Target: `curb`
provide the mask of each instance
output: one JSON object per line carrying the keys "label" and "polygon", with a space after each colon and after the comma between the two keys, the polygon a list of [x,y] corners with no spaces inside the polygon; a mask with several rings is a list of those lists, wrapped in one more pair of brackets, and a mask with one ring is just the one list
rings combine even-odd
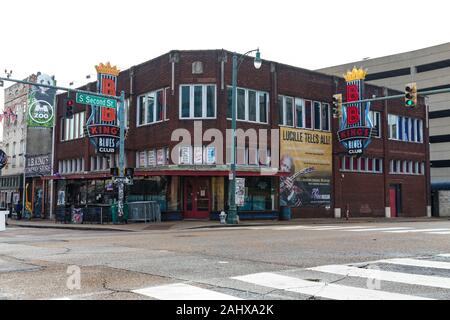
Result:
{"label": "curb", "polygon": [[82,227],[72,226],[68,225],[68,226],[61,225],[61,226],[39,225],[34,225],[12,224],[8,224],[7,227],[29,228],[44,229],[58,229],[69,230],[90,231],[104,231],[133,232],[137,232],[134,230],[124,229],[105,227],[107,228],[87,227]]}
{"label": "curb", "polygon": [[193,227],[185,228],[185,230],[204,229],[211,229],[243,227],[273,226],[294,226],[311,225],[315,225],[334,224],[332,225],[341,224],[369,223],[396,223],[419,222],[436,222],[441,221],[450,220],[446,218],[430,218],[418,219],[410,218],[412,219],[398,220],[390,220],[386,219],[374,220],[352,220],[344,221],[340,220],[332,221],[313,221],[309,222],[304,220],[296,222],[295,220],[291,220],[292,222],[279,221],[279,223],[265,223],[245,224],[223,225],[213,225]]}

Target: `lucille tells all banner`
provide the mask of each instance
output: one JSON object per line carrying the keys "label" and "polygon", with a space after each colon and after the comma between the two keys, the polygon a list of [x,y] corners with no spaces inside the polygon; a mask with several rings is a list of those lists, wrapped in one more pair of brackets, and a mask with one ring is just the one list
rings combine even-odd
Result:
{"label": "lucille tells all banner", "polygon": [[282,171],[291,173],[290,177],[284,177],[280,179],[280,205],[295,208],[313,208],[329,206],[331,202],[332,155],[332,138],[331,133],[313,131],[289,128],[281,128],[280,135],[280,166]]}

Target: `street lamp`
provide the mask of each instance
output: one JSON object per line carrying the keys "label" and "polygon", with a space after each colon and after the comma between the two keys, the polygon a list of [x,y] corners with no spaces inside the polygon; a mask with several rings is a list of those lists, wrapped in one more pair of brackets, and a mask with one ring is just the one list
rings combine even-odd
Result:
{"label": "street lamp", "polygon": [[231,171],[229,193],[229,208],[227,218],[227,224],[238,224],[237,208],[236,203],[236,119],[237,91],[237,75],[239,68],[243,61],[246,56],[256,51],[254,62],[254,66],[256,69],[260,69],[262,65],[259,48],[254,50],[249,51],[240,57],[238,61],[237,53],[233,53],[232,76],[232,132],[231,136],[232,140],[231,151]]}

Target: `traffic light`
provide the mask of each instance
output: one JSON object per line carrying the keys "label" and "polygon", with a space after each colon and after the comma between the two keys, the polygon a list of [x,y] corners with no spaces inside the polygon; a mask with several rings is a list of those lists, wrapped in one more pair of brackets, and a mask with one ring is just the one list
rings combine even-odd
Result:
{"label": "traffic light", "polygon": [[67,98],[63,100],[65,101],[64,102],[66,113],[66,119],[72,119],[73,117],[74,112],[73,108],[75,103],[73,99]]}
{"label": "traffic light", "polygon": [[342,113],[342,94],[336,94],[334,95],[333,96],[333,103],[332,101],[333,107],[333,116],[334,118],[338,118],[341,117]]}
{"label": "traffic light", "polygon": [[408,107],[416,107],[417,103],[417,87],[416,83],[410,83],[405,86],[405,106]]}

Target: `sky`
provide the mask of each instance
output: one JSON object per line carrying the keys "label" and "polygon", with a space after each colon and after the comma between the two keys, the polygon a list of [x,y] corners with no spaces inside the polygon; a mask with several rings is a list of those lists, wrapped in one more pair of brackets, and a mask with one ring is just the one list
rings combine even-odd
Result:
{"label": "sky", "polygon": [[[13,71],[12,78],[21,79],[39,71],[54,76],[60,86],[67,86],[73,81],[75,87],[86,83],[86,75],[95,75],[95,65],[109,61],[122,70],[155,58],[171,50],[225,49],[242,53],[260,47],[261,58],[309,69],[315,69],[418,49],[450,41],[450,3],[440,0],[417,1],[391,0],[366,1],[360,0],[316,0],[312,1],[290,0],[267,1],[263,0],[151,0],[75,0],[11,0],[0,2],[0,35],[0,73],[3,77],[5,68]],[[0,110],[4,107],[3,87],[0,91]]]}

